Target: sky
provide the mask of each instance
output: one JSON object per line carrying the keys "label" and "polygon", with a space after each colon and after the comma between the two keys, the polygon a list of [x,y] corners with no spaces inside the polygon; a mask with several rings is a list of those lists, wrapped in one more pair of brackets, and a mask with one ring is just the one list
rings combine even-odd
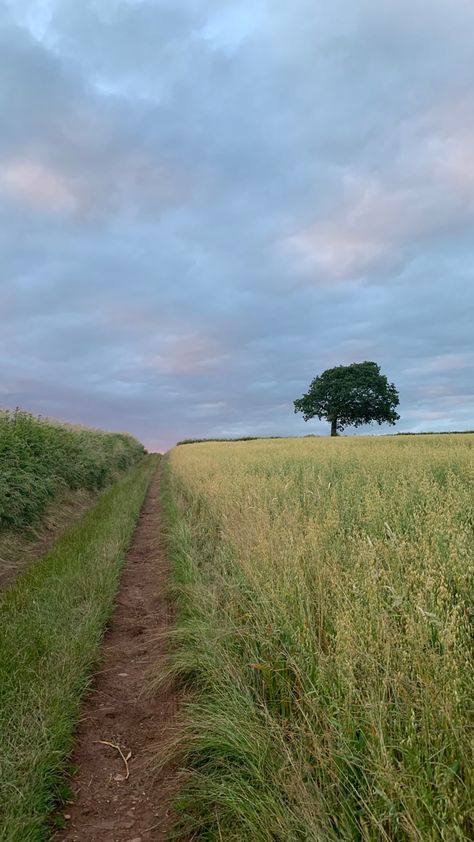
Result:
{"label": "sky", "polygon": [[400,391],[400,431],[474,429],[474,2],[467,0],[143,0],[0,0],[0,404],[78,423],[134,433],[151,449],[165,449],[184,437],[327,433],[327,424],[294,415],[293,404],[316,374],[335,365],[374,359]]}

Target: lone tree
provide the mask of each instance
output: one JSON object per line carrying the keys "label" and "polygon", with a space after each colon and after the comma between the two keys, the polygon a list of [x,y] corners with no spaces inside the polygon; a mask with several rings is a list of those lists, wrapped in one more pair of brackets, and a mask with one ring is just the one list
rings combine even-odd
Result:
{"label": "lone tree", "polygon": [[311,382],[308,392],[294,402],[295,413],[302,412],[305,421],[315,417],[329,421],[331,425],[331,436],[335,436],[347,426],[358,426],[373,422],[394,424],[400,418],[395,409],[399,404],[399,396],[394,384],[388,382],[387,377],[381,374],[379,365],[371,361],[367,361],[360,363],[354,363],[347,366],[337,366],[325,371]]}

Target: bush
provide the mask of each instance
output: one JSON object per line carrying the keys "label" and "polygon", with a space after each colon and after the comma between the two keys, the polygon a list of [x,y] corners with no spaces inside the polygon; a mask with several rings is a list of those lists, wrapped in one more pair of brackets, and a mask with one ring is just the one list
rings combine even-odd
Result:
{"label": "bush", "polygon": [[22,528],[35,522],[42,516],[48,504],[68,489],[75,490],[81,489],[93,491],[104,488],[131,465],[144,455],[144,447],[129,434],[118,434],[60,424],[19,410],[0,412],[0,530],[7,528]]}

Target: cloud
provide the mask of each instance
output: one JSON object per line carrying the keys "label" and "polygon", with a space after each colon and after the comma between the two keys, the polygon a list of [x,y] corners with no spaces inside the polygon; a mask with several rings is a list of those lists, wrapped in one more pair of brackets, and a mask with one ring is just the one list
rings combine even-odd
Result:
{"label": "cloud", "polygon": [[401,389],[401,429],[473,426],[472,369],[474,175],[474,97],[471,74],[474,8],[468,0],[401,0],[328,3],[313,0],[278,5],[267,0],[222,3],[217,0],[114,0],[106,4],[91,0],[0,0],[0,108],[5,116],[0,137],[0,367],[3,401],[74,420],[133,431],[152,445],[164,447],[185,436],[261,433],[301,434],[325,429],[324,424],[306,425],[291,407],[316,373],[331,365],[373,357]]}
{"label": "cloud", "polygon": [[443,154],[434,155],[431,148],[431,168],[423,185],[399,186],[392,180],[384,185],[372,177],[366,178],[344,172],[339,206],[335,214],[293,233],[284,239],[283,245],[301,259],[301,269],[311,273],[316,282],[327,282],[385,275],[388,270],[410,261],[423,244],[452,238],[453,226],[474,214],[474,193],[474,158],[468,145],[460,142],[455,150],[448,144],[443,149]]}
{"label": "cloud", "polygon": [[220,353],[217,343],[205,337],[194,334],[183,334],[179,335],[169,335],[162,337],[159,343],[161,347],[159,352],[155,355],[146,359],[145,364],[157,370],[163,374],[179,377],[192,375],[197,377],[216,368],[221,368],[226,358],[225,354]]}
{"label": "cloud", "polygon": [[45,210],[56,210],[73,211],[76,205],[76,201],[73,192],[61,175],[33,161],[14,160],[0,169],[0,183],[4,184],[8,190],[17,196]]}
{"label": "cloud", "polygon": [[408,373],[417,375],[422,374],[438,374],[454,372],[466,369],[472,370],[474,363],[474,354],[460,354],[450,353],[426,358],[420,365],[416,365],[411,367]]}

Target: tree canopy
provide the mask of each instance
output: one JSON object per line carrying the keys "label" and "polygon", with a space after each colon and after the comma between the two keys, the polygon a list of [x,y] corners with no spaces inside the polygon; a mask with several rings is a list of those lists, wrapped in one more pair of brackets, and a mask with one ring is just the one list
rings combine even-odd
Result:
{"label": "tree canopy", "polygon": [[308,392],[294,402],[295,413],[302,412],[305,422],[315,417],[331,422],[331,435],[335,436],[347,426],[358,426],[375,422],[379,424],[386,423],[393,425],[400,418],[395,409],[399,404],[399,396],[394,383],[389,383],[386,376],[380,373],[380,366],[371,360],[344,366],[340,365],[326,370],[311,381]]}

